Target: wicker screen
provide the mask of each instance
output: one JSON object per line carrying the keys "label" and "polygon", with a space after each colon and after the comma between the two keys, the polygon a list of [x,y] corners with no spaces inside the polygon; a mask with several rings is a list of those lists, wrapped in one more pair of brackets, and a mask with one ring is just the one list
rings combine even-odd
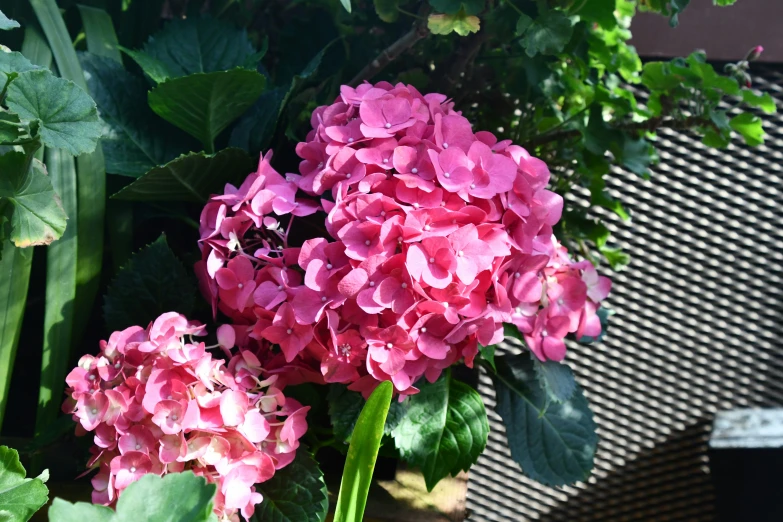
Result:
{"label": "wicker screen", "polygon": [[[691,135],[662,130],[658,142],[661,160],[649,181],[622,171],[608,178],[608,186],[633,214],[630,223],[608,217],[615,239],[633,258],[627,270],[611,275],[615,283],[607,305],[615,311],[606,340],[596,347],[570,346],[567,358],[592,405],[599,428],[600,440],[593,477],[576,487],[548,488],[526,479],[509,456],[503,424],[494,412],[490,412],[491,433],[487,450],[470,473],[468,493],[469,520],[518,522],[524,520],[560,521],[713,520],[715,511],[706,445],[713,414],[722,408],[783,405],[783,133],[783,115],[764,116],[767,144],[751,150],[736,142],[724,152],[707,148]],[[755,86],[772,94],[783,107],[783,75],[775,67],[761,70]],[[489,404],[494,404],[491,383],[484,374],[479,388]]]}

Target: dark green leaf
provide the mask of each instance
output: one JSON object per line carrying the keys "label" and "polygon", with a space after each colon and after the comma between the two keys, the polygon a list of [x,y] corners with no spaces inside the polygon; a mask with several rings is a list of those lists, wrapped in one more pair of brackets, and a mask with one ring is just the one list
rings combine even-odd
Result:
{"label": "dark green leaf", "polygon": [[573,373],[569,367],[564,363],[555,361],[548,361],[542,362],[530,352],[529,355],[534,365],[535,370],[539,383],[547,394],[549,400],[560,403],[567,401],[572,397],[577,386]]}
{"label": "dark green leaf", "polygon": [[482,399],[474,389],[464,383],[451,378],[450,372],[446,372],[433,384],[423,381],[418,384],[420,392],[411,397],[407,413],[393,433],[396,445],[402,458],[411,464],[420,468],[424,476],[427,489],[431,490],[443,478],[449,475],[454,476],[462,470],[467,471],[476,461],[485,448],[489,430],[487,416]]}
{"label": "dark green leaf", "polygon": [[429,0],[429,3],[436,12],[452,15],[457,13],[464,8],[466,15],[477,15],[484,9],[485,1],[483,0]]}
{"label": "dark green leaf", "polygon": [[282,107],[289,94],[289,89],[280,87],[264,92],[255,103],[238,121],[232,130],[229,145],[244,149],[254,153],[267,148],[275,131]]}
{"label": "dark green leaf", "polygon": [[769,114],[776,112],[776,104],[774,99],[767,91],[761,95],[755,94],[752,90],[746,89],[742,89],[742,95],[743,101],[747,104],[753,107],[757,107]]}
{"label": "dark green leaf", "polygon": [[0,30],[9,30],[21,27],[19,23],[15,21],[10,19],[0,11]]}
{"label": "dark green leaf", "polygon": [[174,76],[165,63],[158,59],[143,52],[131,50],[120,46],[120,50],[126,54],[136,62],[145,74],[156,83],[161,83]]}
{"label": "dark green leaf", "polygon": [[534,58],[537,54],[550,55],[556,54],[562,51],[570,40],[573,32],[572,22],[566,14],[558,10],[550,9],[534,20],[533,24],[528,28],[522,41],[522,45],[526,50],[527,55]]}
{"label": "dark green leaf", "polygon": [[374,4],[375,10],[380,19],[388,23],[394,22],[398,19],[399,13],[398,8],[399,0],[374,0]]}
{"label": "dark green leaf", "polygon": [[254,162],[242,149],[230,148],[221,151],[214,155],[207,155],[203,153],[194,153],[182,156],[164,165],[156,167],[142,176],[113,196],[118,199],[138,201],[188,201],[204,204],[211,195],[222,191],[226,183],[237,184],[254,170]]}
{"label": "dark green leaf", "polygon": [[492,376],[495,385],[497,400],[496,408],[504,422],[512,457],[521,466],[523,473],[534,480],[550,486],[560,486],[586,480],[592,469],[598,438],[595,432],[596,428],[588,404],[581,391],[577,388],[570,399],[562,403],[550,402],[546,391],[539,386],[532,359],[526,354],[496,357],[498,372]]}
{"label": "dark green leaf", "polygon": [[764,143],[764,132],[761,119],[757,116],[747,113],[742,113],[732,118],[729,123],[730,127],[744,138],[745,142],[750,146],[756,146]]}
{"label": "dark green leaf", "polygon": [[118,274],[112,282],[105,297],[104,314],[109,331],[120,330],[133,325],[145,326],[163,313],[174,311],[188,315],[193,308],[195,296],[195,286],[189,271],[186,270],[168,246],[165,237],[161,236],[158,240],[133,255],[128,263]]}
{"label": "dark green leaf", "polygon": [[515,34],[518,36],[524,35],[525,33],[532,24],[534,19],[523,13],[520,15],[516,25],[516,30]]}
{"label": "dark green leaf", "polygon": [[299,448],[293,462],[284,468],[277,471],[272,479],[256,486],[257,491],[262,494],[264,498],[262,503],[256,506],[256,511],[250,521],[267,522],[323,522],[326,518],[329,505],[327,489],[317,462],[313,458],[304,448]]}
{"label": "dark green leaf", "polygon": [[681,86],[681,80],[672,72],[668,63],[662,62],[648,62],[643,66],[642,75],[642,82],[645,86],[654,91],[667,91],[675,88]]}
{"label": "dark green leaf", "polygon": [[487,361],[494,370],[496,369],[494,360],[495,356],[496,348],[494,345],[488,346],[484,346],[479,343],[479,351],[483,359]]}
{"label": "dark green leaf", "polygon": [[48,489],[40,478],[31,479],[25,478],[26,472],[19,460],[17,451],[6,446],[0,446],[0,520],[7,522],[26,522],[39,508],[45,504],[48,498]]}
{"label": "dark green leaf", "polygon": [[195,74],[181,78],[171,79],[160,84],[149,93],[149,105],[156,113],[201,141],[209,152],[212,152],[214,139],[231,123],[255,103],[263,91],[266,81],[265,77],[256,72],[243,69],[234,69],[227,71]]}
{"label": "dark green leaf", "polygon": [[23,134],[23,130],[22,123],[18,116],[14,113],[6,111],[0,108],[0,143],[10,144],[18,140]]}
{"label": "dark green leaf", "polygon": [[362,410],[355,427],[347,455],[338,496],[334,522],[358,522],[362,521],[374,469],[393,392],[393,385],[389,380],[380,383],[370,396]]}
{"label": "dark green leaf", "polygon": [[196,143],[179,130],[160,120],[147,105],[147,87],[143,81],[129,73],[116,61],[88,53],[81,54],[81,64],[85,71],[89,89],[94,95],[104,126],[104,136],[101,142],[105,156],[107,172],[136,177],[197,147]]}
{"label": "dark green leaf", "polygon": [[71,81],[54,77],[48,70],[32,70],[20,73],[8,88],[7,106],[25,120],[39,120],[40,138],[46,146],[66,149],[73,156],[94,151],[101,134],[101,127],[95,103],[84,91]]}
{"label": "dark green leaf", "polygon": [[[227,70],[240,67],[255,70],[260,56],[256,54],[245,30],[237,28],[226,22],[206,17],[190,17],[183,19],[176,19],[168,24],[164,29],[151,37],[144,47],[144,53],[153,58],[164,67],[168,78],[175,78],[196,73],[207,73]],[[139,55],[131,55],[135,60]],[[146,72],[144,65],[140,63]]]}
{"label": "dark green leaf", "polygon": [[46,245],[61,237],[66,227],[66,216],[43,166],[38,160],[33,160],[31,169],[27,169],[28,159],[23,152],[8,152],[0,157],[0,194],[0,198],[7,200],[10,204],[5,205],[4,214],[11,224],[11,239],[17,247],[26,247],[34,245]]}
{"label": "dark green leaf", "polygon": [[616,0],[590,0],[577,5],[581,6],[576,13],[581,19],[597,23],[605,29],[610,30],[617,26],[617,21],[614,14],[616,4]]}
{"label": "dark green leaf", "polygon": [[618,158],[621,165],[631,171],[639,175],[644,175],[648,173],[649,167],[656,157],[654,147],[643,138],[635,139],[625,136],[623,142],[623,146]]}
{"label": "dark green leaf", "polygon": [[[366,402],[360,393],[348,390],[346,386],[332,383],[328,391],[329,413],[331,418],[335,439],[348,444],[361,411]],[[392,401],[384,427],[384,435],[391,435],[394,430],[407,411],[408,401],[401,403],[397,401]]]}

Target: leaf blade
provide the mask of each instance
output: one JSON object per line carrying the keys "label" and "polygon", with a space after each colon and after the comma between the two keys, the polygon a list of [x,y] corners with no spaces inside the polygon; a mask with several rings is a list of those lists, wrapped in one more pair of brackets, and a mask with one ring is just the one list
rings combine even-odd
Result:
{"label": "leaf blade", "polygon": [[293,462],[284,468],[276,472],[272,479],[256,486],[257,490],[263,495],[264,499],[261,504],[256,506],[256,510],[251,520],[261,522],[323,522],[326,518],[329,505],[327,488],[317,462],[305,449],[300,447]]}

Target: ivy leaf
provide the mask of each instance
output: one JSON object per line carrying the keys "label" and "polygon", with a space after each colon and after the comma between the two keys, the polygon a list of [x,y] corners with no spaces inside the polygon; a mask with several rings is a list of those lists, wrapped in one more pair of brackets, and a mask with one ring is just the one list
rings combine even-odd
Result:
{"label": "ivy leaf", "polygon": [[521,43],[529,57],[534,57],[538,54],[549,55],[553,55],[562,51],[571,38],[573,30],[572,23],[569,17],[561,11],[552,9],[547,11],[537,18],[527,30]]}
{"label": "ivy leaf", "polygon": [[581,19],[598,23],[603,29],[610,30],[617,26],[617,20],[614,14],[616,6],[616,0],[591,0],[582,4],[576,13]]}
{"label": "ivy leaf", "polygon": [[0,30],[9,30],[19,28],[20,24],[14,20],[9,19],[1,10],[0,12]]}
{"label": "ivy leaf", "polygon": [[410,398],[408,411],[393,433],[396,445],[402,458],[409,463],[420,468],[424,476],[427,489],[431,491],[439,481],[449,475],[455,475],[462,470],[467,471],[476,461],[485,448],[489,430],[487,417],[483,402],[478,392],[466,384],[452,378],[450,372],[446,372],[433,384],[425,380],[419,384],[420,392]]}
{"label": "ivy leaf", "polygon": [[757,95],[752,90],[746,89],[742,89],[742,95],[743,101],[747,104],[753,107],[758,107],[766,113],[771,114],[776,112],[776,105],[775,101],[770,94],[766,92],[761,95]]}
{"label": "ivy leaf", "polygon": [[230,124],[255,103],[263,91],[266,83],[265,77],[257,72],[238,68],[233,70],[198,74],[168,80],[160,84],[148,94],[149,105],[157,114],[201,141],[207,149],[211,152],[215,138]]}
{"label": "ivy leaf", "polygon": [[464,10],[465,14],[470,15],[478,15],[484,8],[485,4],[485,0],[429,0],[429,3],[436,12],[450,15],[454,15]]}
{"label": "ivy leaf", "polygon": [[525,33],[533,23],[533,19],[529,16],[523,13],[520,15],[516,25],[515,34],[517,36],[521,36],[525,34]]}
{"label": "ivy leaf", "polygon": [[467,36],[468,34],[478,32],[480,28],[480,21],[478,17],[474,16],[468,16],[463,9],[458,13],[453,15],[441,14],[431,14],[428,19],[428,29],[434,34],[446,35],[455,32],[461,36]]}
{"label": "ivy leaf", "polygon": [[764,143],[764,133],[762,125],[762,121],[759,117],[749,113],[743,113],[731,118],[729,123],[730,127],[744,138],[745,142],[750,146],[756,146]]}
{"label": "ivy leaf", "polygon": [[0,519],[4,522],[25,522],[31,518],[35,512],[48,501],[48,490],[41,478],[30,479],[26,477],[26,471],[19,461],[18,452],[6,446],[0,446]]}
{"label": "ivy leaf", "polygon": [[198,477],[190,471],[179,473],[170,473],[162,477],[151,473],[145,475],[125,489],[121,498],[117,501],[116,512],[109,508],[81,502],[73,504],[56,498],[49,511],[49,520],[53,522],[83,522],[87,519],[91,522],[135,522],[141,520],[153,522],[208,522],[216,520],[213,514],[213,500],[217,487],[214,483],[209,485],[203,477]]}
{"label": "ivy leaf", "polygon": [[187,201],[205,204],[211,195],[221,192],[226,183],[237,184],[254,170],[253,160],[242,150],[234,148],[227,148],[213,155],[207,155],[203,153],[192,153],[178,158],[166,164],[154,168],[111,197],[118,199],[137,201]]}
{"label": "ivy leaf", "polygon": [[134,254],[126,265],[121,269],[108,288],[104,303],[104,313],[107,326],[110,331],[121,330],[133,325],[140,325],[144,327],[163,313],[174,311],[187,315],[192,311],[195,298],[195,285],[189,272],[176,257],[168,245],[165,236],[161,235],[159,239]]}
{"label": "ivy leaf", "polygon": [[64,149],[74,156],[94,151],[101,134],[101,127],[95,103],[88,94],[71,81],[55,77],[47,70],[29,70],[19,74],[9,86],[6,100],[7,106],[24,120],[39,120],[39,131],[42,142],[47,146]]}
{"label": "ivy leaf", "polygon": [[244,29],[239,29],[226,22],[207,17],[190,17],[183,19],[177,19],[167,24],[163,30],[152,36],[143,48],[143,53],[135,52],[128,53],[153,79],[157,77],[176,78],[197,73],[205,73],[229,70],[236,68],[245,68],[255,71],[262,54],[256,52]]}
{"label": "ivy leaf", "polygon": [[541,386],[547,394],[549,400],[560,403],[568,401],[573,395],[577,386],[572,370],[564,363],[553,361],[541,361],[531,353],[528,354],[533,361],[535,372]]}
{"label": "ivy leaf", "polygon": [[144,81],[128,72],[117,61],[85,52],[79,57],[85,73],[88,87],[93,94],[99,110],[104,127],[104,136],[101,142],[105,158],[107,172],[127,176],[138,177],[160,164],[165,163],[199,146],[191,138],[167,123],[160,120],[147,105],[147,87]]}
{"label": "ivy leaf", "polygon": [[548,393],[539,384],[533,362],[527,354],[496,357],[498,372],[492,376],[497,396],[497,410],[504,422],[512,458],[520,465],[524,474],[534,480],[550,486],[562,486],[587,479],[593,467],[594,456],[598,441],[596,426],[587,402],[580,389],[576,388],[570,398],[562,403],[550,402]]}
{"label": "ivy leaf", "polygon": [[61,237],[66,227],[66,215],[47,175],[44,165],[39,161],[34,159],[28,169],[28,158],[23,152],[11,151],[0,156],[0,201],[5,200],[7,203],[0,217],[8,219],[11,224],[11,239],[17,247],[27,247],[37,245],[46,245]]}
{"label": "ivy leaf", "polygon": [[[335,439],[346,444],[350,442],[351,436],[362,409],[366,402],[360,393],[348,390],[346,386],[338,384],[332,384],[329,389],[327,397],[329,404],[329,413],[332,423]],[[384,435],[390,435],[405,415],[409,404],[407,400],[401,403],[395,400],[391,403],[384,427]]]}
{"label": "ivy leaf", "polygon": [[256,506],[256,511],[250,521],[267,522],[323,522],[326,518],[329,505],[327,489],[317,462],[313,458],[303,447],[297,451],[294,461],[284,468],[276,471],[272,479],[256,486],[256,490],[263,495],[263,502]]}
{"label": "ivy leaf", "polygon": [[395,22],[399,16],[398,6],[399,4],[399,0],[374,0],[374,5],[376,13],[382,21],[389,23]]}

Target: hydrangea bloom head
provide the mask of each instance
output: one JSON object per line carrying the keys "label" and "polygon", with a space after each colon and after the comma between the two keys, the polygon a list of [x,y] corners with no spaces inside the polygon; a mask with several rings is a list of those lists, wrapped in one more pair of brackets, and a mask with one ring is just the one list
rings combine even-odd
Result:
{"label": "hydrangea bloom head", "polygon": [[100,471],[93,479],[93,503],[112,505],[126,487],[147,473],[163,474],[190,470],[219,485],[214,510],[221,520],[239,520],[239,513],[248,520],[262,498],[253,485],[271,479],[275,472],[292,461],[306,426],[304,418],[308,408],[283,395],[276,385],[277,376],[269,374],[251,352],[243,350],[231,355],[233,340],[224,328],[218,335],[221,346],[229,353],[228,361],[213,357],[202,342],[193,341],[192,336],[204,335],[204,328],[173,312],[160,316],[146,329],[136,326],[112,334],[107,343],[103,340],[99,356],[85,355],[67,377],[68,397],[63,409],[73,415],[81,430],[94,432],[93,457],[88,465]]}
{"label": "hydrangea bloom head", "polygon": [[[342,88],[337,101],[314,111],[306,141],[298,144],[299,173],[282,176],[271,168],[269,153],[239,189],[228,185],[224,194],[213,197],[201,214],[202,260],[197,267],[204,293],[232,320],[238,341],[286,375],[298,379],[347,383],[366,394],[380,381],[391,380],[399,394],[416,393],[415,383],[420,377],[435,380],[445,368],[460,360],[471,366],[480,344],[491,345],[503,340],[503,323],[515,323],[538,359],[562,360],[565,355],[565,335],[595,335],[601,330],[596,311],[611,284],[588,263],[572,261],[551,230],[562,214],[563,198],[546,189],[550,175],[547,165],[520,147],[484,131],[476,132],[443,94],[422,94],[409,85],[383,83]],[[312,237],[297,249],[288,243],[289,232],[299,218],[322,209],[325,213],[324,228],[331,238]]]}

